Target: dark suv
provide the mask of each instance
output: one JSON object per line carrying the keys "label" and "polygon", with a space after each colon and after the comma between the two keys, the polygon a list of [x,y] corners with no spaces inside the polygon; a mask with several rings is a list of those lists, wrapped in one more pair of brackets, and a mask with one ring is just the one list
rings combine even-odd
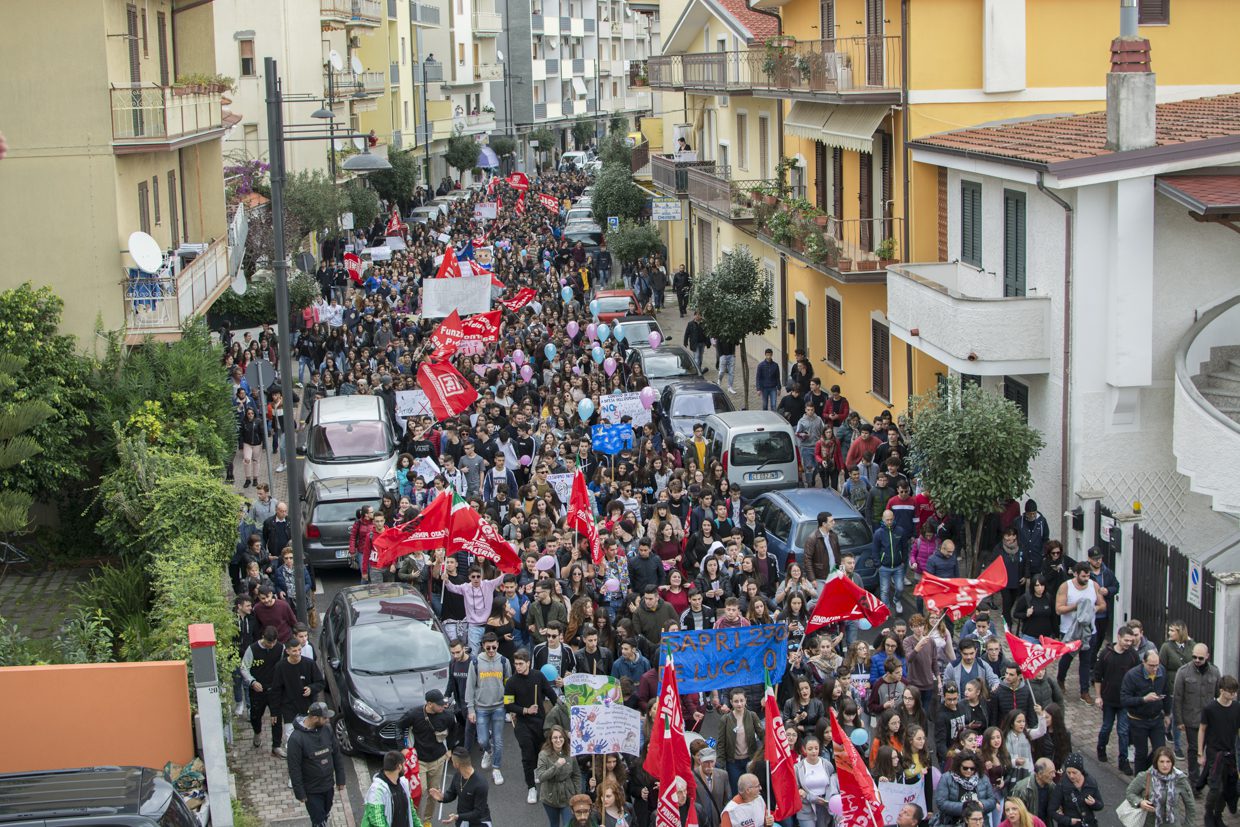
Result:
{"label": "dark suv", "polygon": [[349,534],[358,510],[367,505],[378,508],[386,491],[377,477],[341,477],[315,480],[309,484],[303,502],[303,519],[304,548],[308,564],[316,568],[348,566]]}
{"label": "dark suv", "polygon": [[0,825],[64,825],[107,825],[113,827],[198,827],[199,821],[170,783],[156,769],[111,766],[6,774],[0,775]]}

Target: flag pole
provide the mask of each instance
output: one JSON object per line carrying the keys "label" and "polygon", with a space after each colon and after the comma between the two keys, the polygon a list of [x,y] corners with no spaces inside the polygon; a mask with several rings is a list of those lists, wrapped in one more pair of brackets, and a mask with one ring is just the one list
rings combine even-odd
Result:
{"label": "flag pole", "polygon": [[[768,746],[765,742],[763,746],[764,756],[764,762],[766,766],[766,794],[765,801],[768,813],[773,814],[773,809],[771,805],[772,794],[771,773],[771,758]],[[766,689],[772,689],[769,670],[764,668],[764,681]]]}
{"label": "flag pole", "polygon": [[[445,762],[444,770],[441,782],[441,797],[446,793],[446,783],[448,772],[448,767],[450,762]],[[443,816],[442,812],[444,803],[441,798],[439,804],[437,818],[438,821],[443,822]]]}

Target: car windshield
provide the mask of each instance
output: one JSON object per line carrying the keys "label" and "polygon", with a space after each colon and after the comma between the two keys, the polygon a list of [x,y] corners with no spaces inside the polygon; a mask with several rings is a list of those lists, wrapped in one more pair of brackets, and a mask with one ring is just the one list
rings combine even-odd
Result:
{"label": "car windshield", "polygon": [[443,667],[451,660],[447,644],[442,632],[427,622],[404,618],[394,618],[388,621],[362,624],[351,628],[349,645],[350,669],[372,674],[390,674]]}
{"label": "car windshield", "polygon": [[627,312],[629,303],[631,299],[627,296],[610,296],[597,298],[599,313],[604,313]]}
{"label": "car windshield", "polygon": [[380,502],[377,498],[372,500],[357,500],[322,502],[315,506],[312,518],[312,522],[319,524],[334,523],[352,523],[356,518],[356,512],[361,508],[368,505],[378,508]]}
{"label": "car windshield", "polygon": [[390,435],[384,423],[376,420],[351,422],[337,422],[318,425],[311,431],[307,445],[307,458],[317,462],[335,462],[370,461],[390,456],[393,448]]}
{"label": "car windshield", "polygon": [[731,451],[731,462],[737,466],[753,466],[765,464],[791,463],[795,461],[791,436],[783,431],[759,432],[740,433],[733,439]]}
{"label": "car windshield", "polygon": [[638,321],[624,321],[619,326],[623,328],[624,334],[627,341],[634,342],[640,344],[649,340],[649,334],[653,331],[659,329],[658,323],[652,320],[642,320]]}
{"label": "car windshield", "polygon": [[644,354],[643,363],[643,368],[648,378],[663,378],[698,374],[697,370],[688,354],[664,351],[652,351]]}
{"label": "car windshield", "polygon": [[714,413],[729,411],[731,407],[722,393],[706,392],[697,392],[693,393],[680,393],[673,397],[670,414],[676,417],[704,417]]}
{"label": "car windshield", "polygon": [[[846,549],[869,545],[872,540],[872,534],[868,526],[861,519],[837,519],[834,528],[842,548]],[[817,527],[816,519],[801,524],[798,528],[795,546],[803,549]]]}

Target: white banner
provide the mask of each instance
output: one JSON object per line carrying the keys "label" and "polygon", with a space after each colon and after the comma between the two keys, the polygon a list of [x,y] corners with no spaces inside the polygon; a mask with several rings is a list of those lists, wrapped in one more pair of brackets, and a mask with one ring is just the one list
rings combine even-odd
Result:
{"label": "white banner", "polygon": [[405,420],[412,416],[427,416],[433,419],[434,415],[425,392],[419,389],[396,391],[396,411],[398,434],[403,435],[406,427]]}
{"label": "white banner", "polygon": [[432,480],[440,474],[441,470],[431,457],[425,457],[418,461],[414,468],[415,473],[425,481],[429,485]]}
{"label": "white banner", "polygon": [[386,261],[391,259],[392,251],[388,246],[381,246],[379,247],[368,248],[363,252],[369,255],[372,261]]}
{"label": "white banner", "polygon": [[925,796],[925,785],[920,782],[910,785],[892,782],[877,782],[876,786],[884,809],[884,824],[894,824],[900,810],[904,804],[917,804],[924,813],[928,811]]}
{"label": "white banner", "polygon": [[497,202],[483,202],[475,205],[473,217],[476,220],[495,220],[497,217]]}
{"label": "white banner", "polygon": [[548,474],[547,481],[563,505],[567,506],[570,499],[575,472],[570,473]]}
{"label": "white banner", "polygon": [[635,429],[651,422],[651,413],[641,404],[640,393],[626,393],[622,394],[610,394],[600,397],[599,414],[601,420],[619,424],[623,416],[630,416]]}
{"label": "white banner", "polygon": [[461,317],[474,314],[488,312],[491,308],[491,285],[489,276],[470,276],[457,278],[434,278],[423,280],[422,313],[423,318],[445,318],[455,309]]}
{"label": "white banner", "polygon": [[397,251],[406,250],[406,245],[404,239],[399,236],[385,236],[385,244],[390,250]]}
{"label": "white banner", "polygon": [[641,716],[639,712],[621,704],[610,703],[571,707],[570,718],[570,750],[573,755],[602,755],[620,753],[636,756],[640,754],[641,736]]}

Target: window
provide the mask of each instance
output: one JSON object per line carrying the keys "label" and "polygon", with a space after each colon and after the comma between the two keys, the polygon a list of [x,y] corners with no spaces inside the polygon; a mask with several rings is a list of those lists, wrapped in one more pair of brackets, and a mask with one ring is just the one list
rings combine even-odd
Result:
{"label": "window", "polygon": [[832,40],[835,38],[836,25],[835,20],[835,0],[820,0],[820,34],[823,39]]}
{"label": "window", "polygon": [[886,324],[874,319],[872,324],[872,393],[884,401],[890,401],[890,341],[889,330]]}
{"label": "window", "polygon": [[768,176],[771,172],[771,168],[769,162],[770,158],[769,117],[765,115],[759,115],[758,150],[759,154],[758,165],[758,174],[760,178]]}
{"label": "window", "polygon": [[966,263],[980,268],[982,264],[982,249],[981,184],[973,181],[961,181],[961,242],[960,259]]}
{"label": "window", "polygon": [[170,233],[174,246],[179,244],[180,240],[179,209],[178,211],[176,180],[176,172],[170,169],[167,174],[167,193],[169,209]]}
{"label": "window", "polygon": [[149,194],[149,185],[145,180],[138,183],[138,195],[139,227],[141,231],[149,234],[151,230]]}
{"label": "window", "polygon": [[158,40],[157,45],[161,86],[168,86],[170,81],[167,42],[167,21],[165,12],[157,12],[157,18],[156,35]]}
{"label": "window", "polygon": [[254,41],[251,39],[243,39],[238,42],[239,47],[240,73],[241,77],[256,77],[256,65],[254,53]]}
{"label": "window", "polygon": [[1166,25],[1170,23],[1169,14],[1170,0],[1138,0],[1138,9],[1139,25]]}
{"label": "window", "polygon": [[405,65],[407,61],[407,45],[405,37],[401,37],[400,41],[401,47],[401,65]]}
{"label": "window", "polygon": [[737,146],[736,158],[737,164],[741,169],[748,169],[748,119],[746,113],[737,113],[735,126]]}
{"label": "window", "polygon": [[1004,189],[1004,295],[1009,297],[1026,296],[1026,193]]}
{"label": "window", "polygon": [[842,370],[842,304],[840,299],[827,295],[825,299],[826,355],[826,362],[837,370]]}
{"label": "window", "polygon": [[157,226],[161,224],[161,215],[159,191],[159,180],[158,176],[153,176],[151,182],[153,200],[154,220],[154,224]]}
{"label": "window", "polygon": [[1010,377],[1005,376],[1003,380],[1003,397],[1012,402],[1019,408],[1026,423],[1029,420],[1028,386]]}
{"label": "window", "polygon": [[464,66],[466,61],[465,43],[457,43],[457,59],[459,65]]}

